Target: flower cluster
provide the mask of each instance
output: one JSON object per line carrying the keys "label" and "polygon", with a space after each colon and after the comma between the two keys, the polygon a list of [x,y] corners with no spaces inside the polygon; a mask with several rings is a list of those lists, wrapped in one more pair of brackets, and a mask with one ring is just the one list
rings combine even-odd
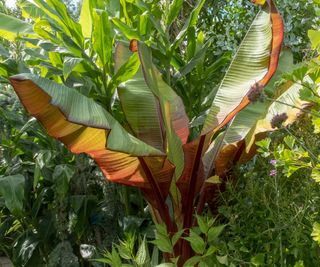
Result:
{"label": "flower cluster", "polygon": [[287,113],[281,113],[283,114],[278,114],[273,117],[271,121],[271,126],[273,129],[278,128],[280,128],[284,122],[288,119],[288,117]]}
{"label": "flower cluster", "polygon": [[257,101],[263,102],[265,97],[264,93],[263,92],[263,86],[262,86],[258,83],[254,83],[256,84],[252,85],[247,95],[247,96],[251,103],[252,101],[253,103]]}
{"label": "flower cluster", "polygon": [[[272,176],[276,176],[277,174],[277,170],[275,169],[273,169],[271,170],[269,175]],[[275,167],[275,166],[277,162],[275,159],[271,159],[273,160],[270,160],[270,164]]]}
{"label": "flower cluster", "polygon": [[275,169],[273,169],[271,170],[269,175],[272,176],[276,176],[277,174],[277,170]]}

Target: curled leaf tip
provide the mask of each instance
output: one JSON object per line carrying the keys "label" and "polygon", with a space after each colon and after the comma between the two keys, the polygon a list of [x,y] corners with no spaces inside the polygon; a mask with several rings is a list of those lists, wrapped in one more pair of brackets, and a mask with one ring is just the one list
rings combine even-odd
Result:
{"label": "curled leaf tip", "polygon": [[251,0],[252,3],[256,5],[264,5],[266,2],[266,0]]}
{"label": "curled leaf tip", "polygon": [[138,41],[136,39],[132,39],[130,42],[129,48],[131,52],[137,52],[138,50]]}

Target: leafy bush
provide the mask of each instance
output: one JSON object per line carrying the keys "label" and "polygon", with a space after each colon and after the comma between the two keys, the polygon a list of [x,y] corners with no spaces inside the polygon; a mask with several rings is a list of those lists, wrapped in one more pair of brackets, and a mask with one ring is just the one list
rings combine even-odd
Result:
{"label": "leafy bush", "polygon": [[[297,169],[298,160],[303,160],[299,155],[303,154],[305,159],[302,166],[306,166],[310,158],[292,138],[284,129],[281,134],[275,134],[259,143],[260,149],[263,154],[245,166],[235,171],[236,181],[230,180],[227,184],[226,191],[221,194],[221,205],[218,209],[221,221],[229,224],[222,237],[225,241],[225,250],[229,257],[236,266],[243,266],[247,261],[256,266],[293,266],[300,261],[306,266],[316,266],[319,261],[319,247],[311,239],[312,226],[315,221],[319,220],[320,188],[311,177],[311,169]],[[319,147],[320,138],[316,136],[310,139],[311,120],[307,118],[293,127],[295,133],[299,133],[297,137],[303,139],[307,137],[313,148]]]}

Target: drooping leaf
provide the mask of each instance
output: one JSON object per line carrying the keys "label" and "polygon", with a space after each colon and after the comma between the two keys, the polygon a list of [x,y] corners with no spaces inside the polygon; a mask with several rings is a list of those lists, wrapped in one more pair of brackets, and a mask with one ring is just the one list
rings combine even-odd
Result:
{"label": "drooping leaf", "polygon": [[24,21],[18,19],[12,16],[9,16],[2,13],[0,13],[0,33],[1,37],[6,39],[10,41],[14,41],[14,39],[18,36],[22,36],[26,34],[32,34],[33,32],[32,25]]}
{"label": "drooping leaf", "polygon": [[70,16],[64,3],[60,1],[50,0],[34,0],[33,2],[41,9],[42,9],[51,21],[52,25],[63,30],[63,34],[67,36],[72,39],[77,46],[83,47],[84,39],[82,33],[81,25],[73,20]]}
{"label": "drooping leaf", "polygon": [[[11,77],[11,82],[21,101],[30,114],[38,119],[42,125],[46,128],[49,134],[67,145],[70,150],[74,153],[85,153],[91,156],[95,160],[108,180],[115,182],[142,188],[147,200],[152,203],[155,208],[160,209],[158,204],[164,203],[166,198],[175,168],[166,158],[163,152],[147,144],[131,135],[105,110],[99,105],[92,100],[79,93],[75,90],[42,78],[37,77],[31,74],[25,74]],[[162,202],[157,201],[153,194],[156,189],[157,193]],[[145,161],[144,166],[140,163]],[[159,214],[163,217],[163,213]]]}
{"label": "drooping leaf", "polygon": [[22,10],[22,17],[25,18],[29,18],[33,20],[34,21],[38,21],[46,16],[44,11],[37,6],[32,2],[31,1],[33,0],[22,0],[17,3],[18,5]]}

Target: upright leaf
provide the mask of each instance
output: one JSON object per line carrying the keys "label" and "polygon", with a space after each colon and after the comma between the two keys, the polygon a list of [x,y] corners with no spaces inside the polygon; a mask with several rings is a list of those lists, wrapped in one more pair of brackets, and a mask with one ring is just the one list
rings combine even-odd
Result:
{"label": "upright leaf", "polygon": [[270,0],[259,13],[250,28],[236,55],[219,88],[203,128],[202,133],[206,133],[214,129],[214,131],[208,137],[210,140],[212,135],[232,120],[236,114],[246,107],[250,102],[247,95],[250,90],[262,90],[269,82],[275,73],[277,68],[284,34],[284,25],[282,19],[275,6],[272,0]]}
{"label": "upright leaf", "polygon": [[254,83],[262,79],[268,70],[272,37],[270,15],[269,11],[264,9],[259,12],[248,32],[241,44],[223,80],[217,92],[204,125],[202,132],[205,133],[212,130],[222,122],[230,112],[236,108],[240,103],[242,99],[248,92]]}
{"label": "upright leaf", "polygon": [[173,0],[170,5],[169,8],[168,14],[165,22],[167,27],[168,27],[174,22],[177,17],[178,16],[183,4],[183,0]]}
{"label": "upright leaf", "polygon": [[92,33],[93,22],[92,15],[92,10],[91,3],[94,1],[90,0],[83,0],[80,15],[79,22],[80,24],[82,29],[82,33],[85,38],[90,38]]}
{"label": "upright leaf", "polygon": [[182,174],[184,167],[184,158],[182,144],[186,143],[188,138],[189,132],[188,124],[189,120],[185,112],[183,103],[179,96],[162,80],[161,75],[152,62],[151,50],[144,44],[139,42],[138,45],[138,50],[142,68],[147,85],[158,100],[160,105],[165,129],[165,134],[167,145],[166,147],[168,158],[175,166],[175,177],[172,184],[171,193],[173,195],[174,201],[178,203],[178,192],[175,184]]}
{"label": "upright leaf", "polygon": [[106,70],[110,70],[110,66],[112,57],[112,40],[110,24],[108,16],[108,13],[105,11],[103,11],[99,14],[95,12],[93,16],[94,18],[93,41],[93,47],[97,54],[98,54],[101,64],[103,68],[106,68]]}
{"label": "upright leaf", "polygon": [[[131,128],[137,137],[145,142],[163,152],[165,148],[164,141],[164,137],[163,120],[160,108],[158,105],[158,101],[153,94],[146,83],[141,68],[140,68],[133,78],[126,81],[118,88],[119,97],[127,120]],[[117,73],[121,70],[122,66],[126,65],[126,60],[139,55],[130,52],[129,48],[122,43],[118,43],[116,48],[115,61],[115,65]],[[138,103],[143,103],[143,105],[136,104]]]}
{"label": "upright leaf", "polygon": [[192,11],[190,13],[184,25],[179,33],[176,37],[174,42],[171,46],[172,51],[173,50],[180,44],[187,33],[188,29],[196,25],[199,15],[200,12],[206,0],[198,0],[197,4],[196,5]]}

